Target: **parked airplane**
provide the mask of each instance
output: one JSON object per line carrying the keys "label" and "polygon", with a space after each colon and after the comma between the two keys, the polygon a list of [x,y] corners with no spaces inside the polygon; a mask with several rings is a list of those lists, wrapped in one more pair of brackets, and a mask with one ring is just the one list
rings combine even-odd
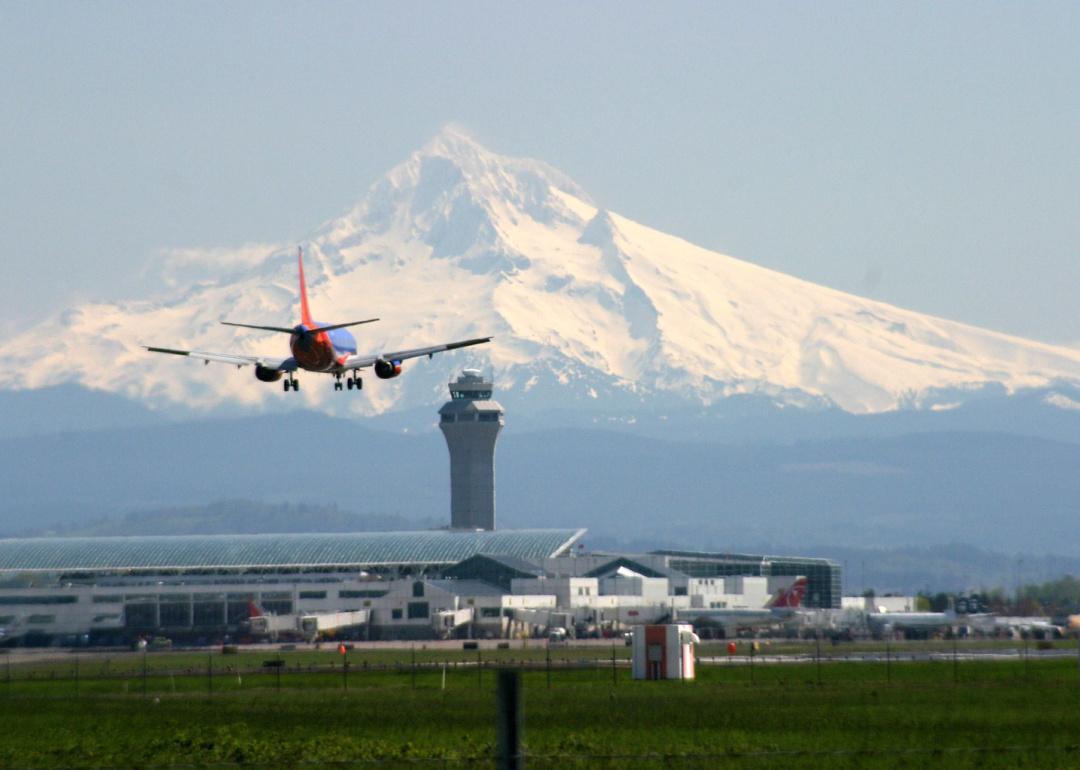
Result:
{"label": "parked airplane", "polygon": [[1039,638],[1061,638],[1066,631],[1062,626],[1055,623],[1048,617],[1012,616],[999,616],[989,615],[974,624],[976,629],[985,633],[995,633],[1025,636],[1033,636]]}
{"label": "parked airplane", "polygon": [[10,645],[26,633],[25,616],[14,616],[8,621],[6,626],[0,626],[0,645]]}
{"label": "parked airplane", "polygon": [[896,631],[928,633],[934,631],[943,631],[955,625],[967,622],[951,609],[944,612],[871,612],[867,614],[867,622],[872,632],[876,635],[885,635]]}
{"label": "parked airplane", "polygon": [[342,390],[342,377],[348,375],[345,383],[350,390],[362,388],[361,369],[373,367],[375,375],[381,379],[391,379],[401,374],[403,361],[422,356],[432,357],[436,353],[489,342],[490,336],[406,350],[373,354],[357,355],[356,339],[345,328],[373,322],[378,318],[330,325],[314,321],[309,308],[303,264],[302,249],[298,249],[299,282],[301,306],[301,322],[292,328],[221,321],[225,325],[290,334],[291,357],[281,359],[146,346],[147,351],[191,357],[202,361],[231,364],[237,366],[254,365],[256,378],[265,382],[275,382],[285,377],[282,389],[298,391],[300,385],[294,374],[298,370],[332,374],[335,378],[334,390]]}
{"label": "parked airplane", "polygon": [[676,611],[679,619],[688,620],[697,628],[712,626],[724,628],[725,636],[734,636],[740,629],[751,629],[769,625],[786,620],[796,614],[801,605],[807,591],[808,581],[806,577],[799,577],[788,587],[778,590],[771,600],[763,608],[731,608],[685,609]]}

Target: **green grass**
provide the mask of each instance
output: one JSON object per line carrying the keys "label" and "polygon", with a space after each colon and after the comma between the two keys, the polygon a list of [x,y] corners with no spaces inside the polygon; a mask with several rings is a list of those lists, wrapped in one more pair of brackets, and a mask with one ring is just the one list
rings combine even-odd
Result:
{"label": "green grass", "polygon": [[[945,768],[1080,767],[1080,687],[1076,659],[991,662],[880,662],[701,667],[696,682],[632,682],[624,665],[611,674],[611,648],[579,650],[548,675],[539,656],[527,658],[535,667],[523,671],[525,743],[530,767],[748,767],[938,767]],[[347,691],[336,653],[283,653],[289,668],[280,677],[260,668],[269,653],[230,656],[180,653],[149,654],[144,697],[141,654],[81,661],[76,684],[73,662],[13,667],[10,683],[0,670],[0,767],[288,766],[306,762],[311,765],[493,767],[496,715],[494,670],[451,664],[475,661],[475,651],[456,655],[418,649],[415,678],[409,651],[353,652]],[[482,651],[482,659],[524,660],[519,650]],[[208,660],[215,666],[212,693],[205,671]],[[447,662],[445,690],[440,657]],[[313,668],[338,662],[337,670]]]}

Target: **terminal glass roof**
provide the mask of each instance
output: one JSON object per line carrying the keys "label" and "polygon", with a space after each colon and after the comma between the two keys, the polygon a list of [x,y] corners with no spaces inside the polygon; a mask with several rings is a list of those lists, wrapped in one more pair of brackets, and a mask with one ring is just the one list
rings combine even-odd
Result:
{"label": "terminal glass roof", "polygon": [[450,531],[382,532],[366,533],[111,537],[0,539],[0,572],[21,571],[93,571],[171,569],[335,567],[363,567],[453,564],[477,554],[508,555],[532,561],[560,555],[584,535],[585,530],[556,530]]}

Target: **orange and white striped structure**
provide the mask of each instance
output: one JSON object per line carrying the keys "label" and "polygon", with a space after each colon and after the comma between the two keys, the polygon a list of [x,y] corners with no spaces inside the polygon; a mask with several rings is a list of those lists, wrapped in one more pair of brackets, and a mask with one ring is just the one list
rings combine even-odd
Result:
{"label": "orange and white striped structure", "polygon": [[634,628],[632,655],[633,679],[655,680],[666,679],[693,679],[695,675],[695,658],[694,645],[700,641],[690,624],[679,623],[660,625],[639,625]]}

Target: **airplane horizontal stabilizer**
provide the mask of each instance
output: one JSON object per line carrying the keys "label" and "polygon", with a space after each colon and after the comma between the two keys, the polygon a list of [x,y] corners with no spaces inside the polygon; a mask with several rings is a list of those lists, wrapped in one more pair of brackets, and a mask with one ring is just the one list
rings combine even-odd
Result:
{"label": "airplane horizontal stabilizer", "polygon": [[375,322],[381,320],[378,318],[373,318],[364,320],[339,324],[323,326],[318,327],[308,330],[311,332],[323,332],[359,325]]}
{"label": "airplane horizontal stabilizer", "polygon": [[[219,322],[224,325],[285,333],[292,334],[296,332],[296,328],[292,328],[264,325],[256,325],[232,322],[223,321]],[[347,327],[380,321],[379,317],[365,320],[331,325],[321,326],[307,329],[307,333],[314,333],[325,332]]]}
{"label": "airplane horizontal stabilizer", "polygon": [[279,327],[275,326],[258,325],[221,321],[221,324],[230,326],[247,328],[291,334],[295,332],[294,328]]}

